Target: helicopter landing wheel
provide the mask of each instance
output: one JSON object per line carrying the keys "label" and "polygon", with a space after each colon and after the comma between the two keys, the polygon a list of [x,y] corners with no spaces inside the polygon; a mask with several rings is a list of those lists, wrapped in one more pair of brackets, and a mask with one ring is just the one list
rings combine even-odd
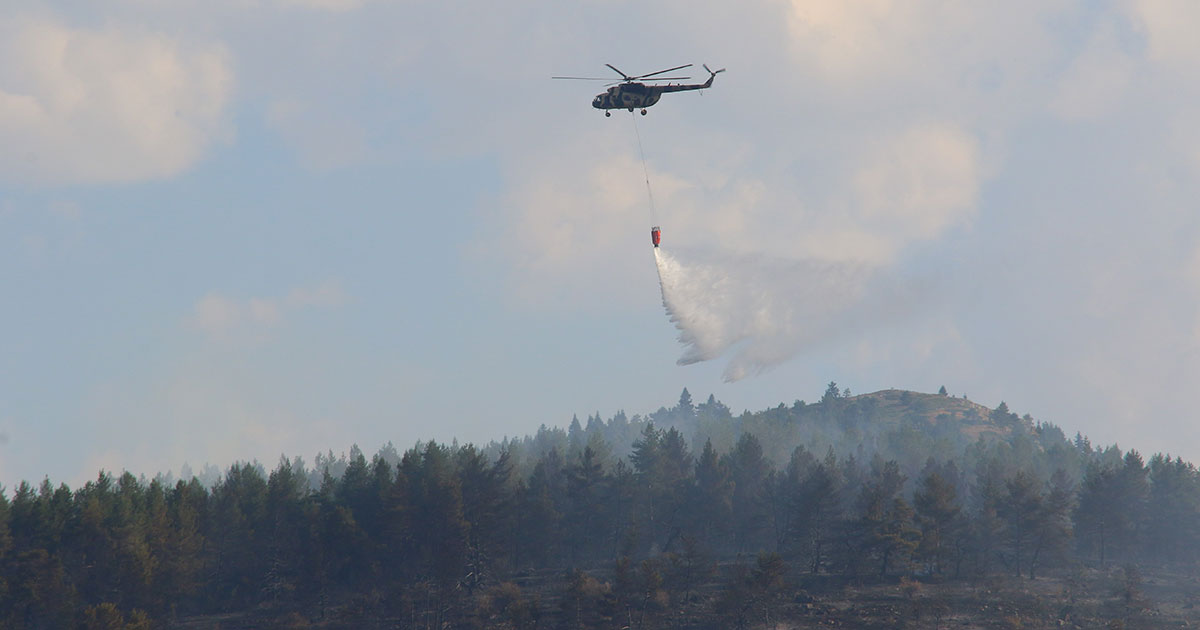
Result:
{"label": "helicopter landing wheel", "polygon": [[646,109],[642,109],[640,113],[644,116],[647,115],[647,111]]}
{"label": "helicopter landing wheel", "polygon": [[631,107],[627,110],[631,113],[633,113],[635,109],[636,108]]}
{"label": "helicopter landing wheel", "polygon": [[607,111],[605,111],[605,116],[607,117],[611,117],[611,112]]}

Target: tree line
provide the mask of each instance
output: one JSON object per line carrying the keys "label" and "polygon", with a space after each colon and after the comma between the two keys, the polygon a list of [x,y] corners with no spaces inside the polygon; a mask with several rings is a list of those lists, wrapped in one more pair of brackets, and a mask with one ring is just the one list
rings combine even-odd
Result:
{"label": "tree line", "polygon": [[[79,488],[22,483],[0,496],[0,626],[16,628],[151,628],[181,617],[253,610],[277,611],[313,620],[382,616],[408,627],[657,627],[729,627],[772,618],[786,580],[923,578],[953,580],[1000,574],[1030,579],[1071,566],[1149,563],[1197,568],[1200,537],[1200,482],[1194,465],[1179,458],[1093,448],[1086,439],[1011,413],[1003,403],[984,417],[958,419],[959,433],[911,415],[914,408],[937,411],[937,399],[917,394],[884,419],[879,407],[830,385],[821,401],[733,417],[714,399],[695,407],[685,389],[678,405],[646,417],[601,419],[485,446],[420,443],[402,453],[387,447],[369,459],[356,447],[344,458],[319,457],[316,469],[284,456],[270,473],[254,463],[234,463],[215,484],[104,473]],[[528,584],[545,574],[560,576],[549,593]],[[781,434],[805,436],[778,457]],[[703,432],[716,418],[737,437]]]}

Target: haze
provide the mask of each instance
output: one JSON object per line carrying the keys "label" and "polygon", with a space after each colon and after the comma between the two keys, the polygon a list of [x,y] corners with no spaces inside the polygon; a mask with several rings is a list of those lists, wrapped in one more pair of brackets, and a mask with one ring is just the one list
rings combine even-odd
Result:
{"label": "haze", "polygon": [[[48,477],[74,485],[104,469],[148,474],[287,455],[432,439],[481,442],[569,422],[573,414],[643,413],[674,403],[684,385],[700,400],[711,393],[737,411],[819,396],[832,379],[858,393],[893,387],[964,395],[1090,435],[1093,441],[1200,458],[1192,397],[1200,372],[1200,242],[1195,207],[1200,170],[1200,6],[1186,0],[977,4],[810,1],[737,3],[711,9],[683,2],[455,3],[334,0],[119,1],[7,8],[0,18],[0,484]],[[638,121],[666,250],[711,252],[703,261],[769,261],[771,270],[858,269],[835,294],[858,296],[889,289],[897,299],[867,300],[870,317],[817,309],[830,324],[779,338],[777,326],[752,328],[749,346],[719,348],[694,365],[676,366],[685,349],[664,310],[652,253],[642,166],[628,113],[607,118],[589,106],[598,85],[548,80],[551,75],[600,75],[609,62],[631,74],[702,61],[727,70],[709,91],[668,95]],[[811,293],[782,273],[756,277],[777,301]],[[878,278],[903,278],[904,291],[879,286]]]}

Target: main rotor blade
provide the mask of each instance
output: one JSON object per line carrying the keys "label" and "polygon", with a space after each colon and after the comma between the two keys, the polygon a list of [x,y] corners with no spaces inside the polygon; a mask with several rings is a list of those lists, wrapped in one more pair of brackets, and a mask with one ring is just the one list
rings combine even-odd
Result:
{"label": "main rotor blade", "polygon": [[650,81],[661,81],[684,80],[688,80],[692,77],[658,77],[656,78],[644,79]]}
{"label": "main rotor blade", "polygon": [[580,77],[568,76],[553,76],[552,79],[582,80],[603,81],[611,81],[611,78]]}
{"label": "main rotor blade", "polygon": [[605,65],[622,76],[625,80],[631,80],[634,78],[627,75],[618,69],[614,66],[606,63]]}
{"label": "main rotor blade", "polygon": [[686,64],[680,66],[659,71],[634,77],[634,79],[640,79],[681,69],[690,67],[694,64]]}

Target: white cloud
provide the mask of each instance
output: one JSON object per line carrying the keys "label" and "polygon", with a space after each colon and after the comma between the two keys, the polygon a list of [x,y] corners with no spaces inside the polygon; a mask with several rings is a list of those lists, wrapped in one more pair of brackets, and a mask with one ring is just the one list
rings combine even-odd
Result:
{"label": "white cloud", "polygon": [[1098,120],[1111,113],[1119,105],[1129,89],[1137,67],[1132,56],[1123,50],[1116,33],[1116,26],[1110,22],[1092,35],[1085,50],[1072,62],[1050,104],[1051,111],[1068,120],[1079,121]]}
{"label": "white cloud", "polygon": [[1154,61],[1195,69],[1200,63],[1200,40],[1195,35],[1200,28],[1200,4],[1187,0],[1127,0],[1126,4],[1131,15],[1138,20],[1143,29],[1147,39],[1149,56]]}
{"label": "white cloud", "polygon": [[265,330],[280,324],[288,314],[303,309],[315,307],[329,308],[339,306],[346,300],[340,285],[334,282],[328,282],[318,285],[293,289],[283,297],[253,297],[243,300],[234,299],[216,292],[210,293],[198,300],[187,322],[213,339],[227,339],[238,333],[262,334]]}
{"label": "white cloud", "polygon": [[[501,242],[503,254],[517,264],[515,278],[526,300],[531,294],[579,297],[579,291],[644,300],[645,288],[629,279],[645,277],[647,232],[653,222],[661,225],[668,245],[703,246],[741,255],[766,255],[782,259],[877,264],[892,262],[898,253],[917,242],[933,239],[973,217],[984,174],[978,143],[962,128],[949,122],[915,123],[879,138],[839,148],[854,170],[823,181],[803,173],[797,178],[790,160],[757,170],[760,159],[739,140],[715,132],[675,139],[663,146],[665,133],[654,133],[656,157],[647,162],[655,209],[652,214],[642,165],[628,128],[605,134],[582,130],[574,139],[563,136],[554,148],[529,152],[510,172],[513,188],[505,204],[512,227]],[[820,160],[820,148],[802,157]]]}
{"label": "white cloud", "polygon": [[909,239],[932,239],[974,210],[982,177],[976,142],[962,129],[950,124],[923,124],[910,127],[881,142],[866,156],[863,164],[853,176],[854,192],[859,208],[861,229],[892,241],[893,247],[903,246]]}
{"label": "white cloud", "polygon": [[[605,292],[614,297],[628,295],[629,278],[652,279],[651,262],[646,253],[652,221],[641,162],[601,134],[585,133],[573,140],[564,137],[563,144],[513,164],[513,188],[504,201],[504,238],[494,240],[489,253],[517,265],[517,288],[523,300],[558,295],[573,299]],[[666,205],[685,183],[669,174],[655,171],[651,173],[656,200]]]}
{"label": "white cloud", "polygon": [[914,98],[926,98],[949,90],[994,90],[1027,82],[1036,68],[1032,65],[1053,46],[1049,28],[1052,18],[1075,8],[1070,0],[1041,0],[1001,4],[948,3],[937,0],[869,0],[851,3],[835,0],[790,0],[787,18],[795,63],[814,68],[824,80],[853,91],[894,91],[905,86]]}
{"label": "white cloud", "polygon": [[244,316],[242,305],[227,297],[214,293],[210,293],[199,300],[195,306],[192,321],[200,329],[213,336],[218,336],[241,324]]}
{"label": "white cloud", "polygon": [[[870,0],[852,3],[816,0],[792,0],[789,24],[795,41],[802,42],[806,52],[811,52],[819,68],[828,75],[841,78],[894,72],[898,67],[912,63],[914,57],[922,56],[921,43],[926,40],[923,33],[937,29],[937,21],[918,19],[921,7],[919,2],[894,2],[890,0]],[[948,12],[957,12],[952,5]]]}
{"label": "white cloud", "polygon": [[0,145],[0,177],[46,183],[121,182],[172,176],[195,163],[211,143],[224,132],[224,112],[232,91],[233,75],[228,54],[216,44],[188,45],[162,34],[115,26],[98,29],[76,28],[50,18],[0,18]]}
{"label": "white cloud", "polygon": [[269,326],[277,324],[281,319],[281,309],[278,303],[274,300],[259,298],[253,298],[249,300],[247,312],[252,323],[265,326]]}

